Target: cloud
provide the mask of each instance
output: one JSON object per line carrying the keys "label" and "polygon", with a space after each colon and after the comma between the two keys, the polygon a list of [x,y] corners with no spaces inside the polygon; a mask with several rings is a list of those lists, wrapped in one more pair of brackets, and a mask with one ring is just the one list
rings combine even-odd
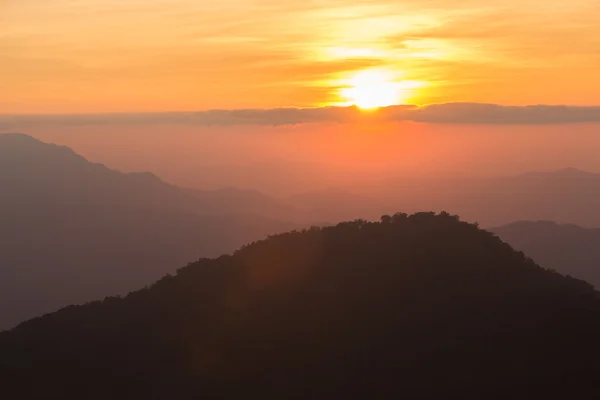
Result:
{"label": "cloud", "polygon": [[221,126],[244,125],[271,126],[332,122],[336,123],[402,121],[449,124],[562,124],[600,122],[600,106],[575,106],[553,105],[509,106],[475,103],[448,103],[423,106],[406,105],[385,107],[377,110],[363,111],[355,107],[287,108],[260,109],[215,110],[192,112],[154,113],[136,113],[81,115],[24,115],[0,116],[0,126],[14,129],[33,125],[56,126],[121,124],[180,124],[204,126]]}
{"label": "cloud", "polygon": [[547,105],[519,106],[506,106],[490,104],[466,103],[449,103],[445,104],[431,105],[411,110],[407,119],[420,122],[443,123],[488,124],[555,124],[600,122],[600,106],[591,106],[587,107],[579,106]]}

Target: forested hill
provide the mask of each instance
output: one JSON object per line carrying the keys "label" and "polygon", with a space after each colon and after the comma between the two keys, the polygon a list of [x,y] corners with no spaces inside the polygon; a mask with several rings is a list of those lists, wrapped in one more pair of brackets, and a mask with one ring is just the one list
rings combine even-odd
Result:
{"label": "forested hill", "polygon": [[193,263],[147,288],[121,298],[111,298],[82,306],[73,306],[26,323],[0,335],[0,373],[3,393],[7,398],[120,399],[274,398],[325,399],[417,398],[422,399],[550,399],[583,397],[596,389],[600,351],[600,298],[589,284],[543,269],[490,233],[447,214],[420,213],[409,216],[400,213],[376,223],[360,221],[278,235],[242,248],[232,255]]}

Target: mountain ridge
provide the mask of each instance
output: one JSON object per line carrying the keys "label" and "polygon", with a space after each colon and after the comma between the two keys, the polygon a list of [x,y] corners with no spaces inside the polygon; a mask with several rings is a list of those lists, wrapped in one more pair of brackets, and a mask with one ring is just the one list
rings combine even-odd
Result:
{"label": "mountain ridge", "polygon": [[[545,270],[492,234],[447,213],[419,213],[384,216],[381,222],[353,221],[330,227],[292,231],[249,244],[230,255],[197,261],[149,287],[120,298],[110,298],[34,319],[0,335],[0,371],[7,379],[6,393],[18,393],[25,399],[61,392],[64,398],[130,398],[134,395],[159,399],[208,397],[233,398],[244,396],[271,398],[387,398],[456,399],[507,398],[523,399],[538,396],[553,400],[569,394],[582,395],[596,387],[597,366],[592,362],[600,353],[600,294],[585,282]],[[23,387],[14,383],[32,374],[39,378],[38,385]]]}
{"label": "mountain ridge", "polygon": [[[244,243],[280,231],[294,228],[297,224],[247,212],[241,207],[210,211],[210,204],[204,209],[195,197],[148,172],[124,173],[110,169],[102,164],[91,163],[67,147],[44,143],[25,134],[0,135],[0,186],[3,190],[0,199],[0,316],[0,330],[42,313],[49,312],[67,304],[85,302],[97,297],[125,293],[157,279],[177,266],[199,258],[231,252]],[[223,200],[217,197],[211,202],[219,204]]]}
{"label": "mountain ridge", "polygon": [[518,221],[507,225],[489,229],[517,249],[523,251],[544,267],[588,281],[596,287],[600,289],[600,228],[585,228],[574,224],[562,223],[557,223],[553,221]]}

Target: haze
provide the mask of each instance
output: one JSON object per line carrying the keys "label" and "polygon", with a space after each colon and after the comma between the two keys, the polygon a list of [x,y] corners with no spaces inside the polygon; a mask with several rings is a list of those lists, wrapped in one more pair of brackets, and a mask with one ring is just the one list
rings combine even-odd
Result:
{"label": "haze", "polygon": [[94,124],[45,122],[41,123],[15,123],[6,131],[25,132],[45,141],[69,146],[90,160],[124,171],[151,171],[167,181],[181,186],[209,189],[228,187],[250,188],[277,195],[290,194],[331,187],[351,187],[355,191],[366,191],[390,179],[413,179],[492,177],[535,171],[548,171],[570,167],[600,172],[598,123],[509,125],[501,124],[435,124],[412,122],[390,122],[372,123],[368,117],[364,122],[332,123],[303,123],[283,126],[241,125],[210,127],[184,123],[108,123]]}
{"label": "haze", "polygon": [[0,391],[7,399],[130,399],[258,398],[263,399],[546,399],[592,398],[599,388],[600,319],[600,0],[0,0]]}

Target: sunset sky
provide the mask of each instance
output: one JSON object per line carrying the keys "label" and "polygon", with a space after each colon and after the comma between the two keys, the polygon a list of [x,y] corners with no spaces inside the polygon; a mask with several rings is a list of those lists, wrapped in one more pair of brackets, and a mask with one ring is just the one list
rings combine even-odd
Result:
{"label": "sunset sky", "polygon": [[511,105],[542,104],[600,105],[600,2],[596,0],[373,0],[284,0],[0,0],[0,114],[139,112],[253,108],[304,107],[357,104],[364,107],[405,103],[420,105],[435,103],[472,102]]}

